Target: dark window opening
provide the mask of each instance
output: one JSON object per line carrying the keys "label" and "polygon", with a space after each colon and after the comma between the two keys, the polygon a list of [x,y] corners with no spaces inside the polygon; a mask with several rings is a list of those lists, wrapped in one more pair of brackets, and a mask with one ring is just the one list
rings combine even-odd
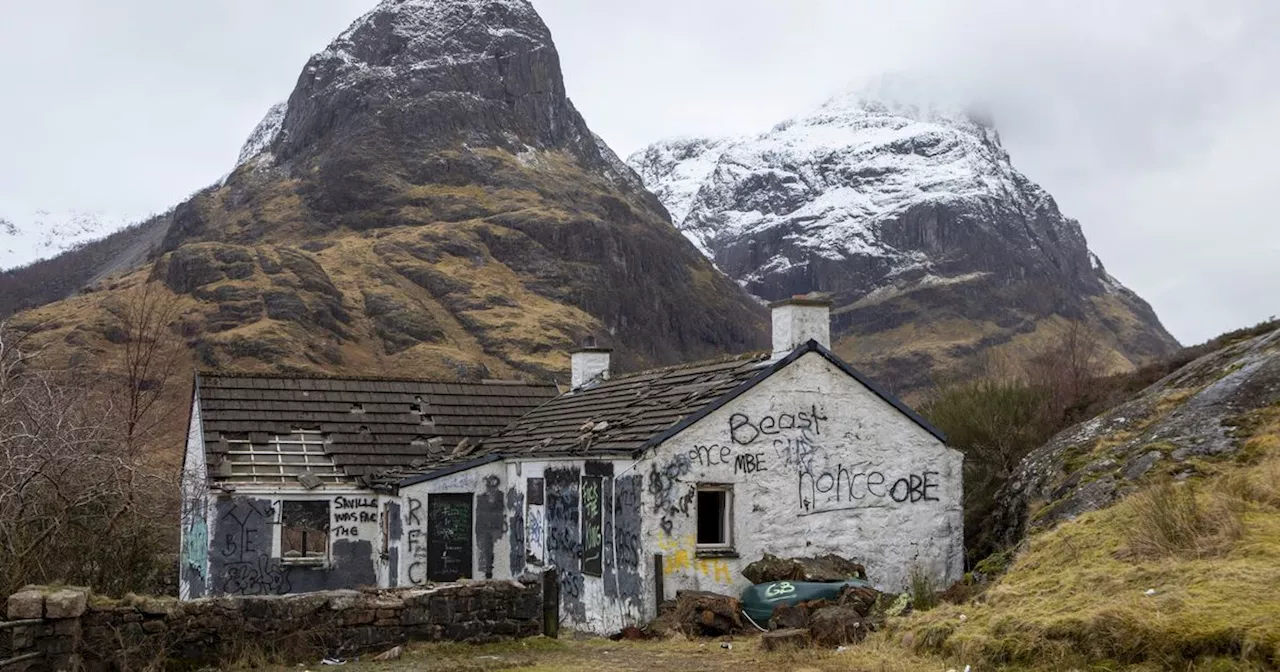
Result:
{"label": "dark window opening", "polygon": [[306,501],[282,501],[281,506],[281,559],[287,563],[310,564],[322,564],[327,556],[329,528],[329,502],[325,500],[308,500]]}
{"label": "dark window opening", "polygon": [[732,545],[732,508],[731,504],[732,492],[729,488],[722,486],[702,486],[697,493],[697,531],[696,542],[698,546],[715,547],[728,547]]}

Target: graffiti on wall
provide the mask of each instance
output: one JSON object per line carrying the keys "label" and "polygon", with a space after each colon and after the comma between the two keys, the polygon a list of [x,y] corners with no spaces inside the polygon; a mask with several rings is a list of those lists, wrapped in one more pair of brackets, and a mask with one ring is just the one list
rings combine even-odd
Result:
{"label": "graffiti on wall", "polygon": [[508,530],[510,539],[509,554],[509,569],[511,577],[517,577],[525,572],[526,542],[524,519],[525,498],[524,493],[514,486],[513,486],[507,489],[506,497],[508,524]]}
{"label": "graffiti on wall", "polygon": [[183,580],[179,587],[184,598],[204,597],[207,591],[207,569],[210,544],[207,521],[205,520],[204,499],[197,499],[188,503],[185,515],[188,521],[184,534],[184,541],[182,549],[182,574]]}
{"label": "graffiti on wall", "polygon": [[362,523],[374,523],[378,522],[377,513],[377,503],[376,498],[368,497],[345,497],[340,495],[334,498],[333,503],[334,510],[331,527],[331,534],[336,538],[347,538],[352,539],[359,538],[360,534],[358,525]]}
{"label": "graffiti on wall", "polygon": [[575,467],[565,468],[550,468],[545,471],[546,544],[548,560],[556,567],[562,605],[567,613],[579,620],[585,619],[585,606],[582,600],[584,584],[581,568],[582,550],[579,520],[580,501],[579,492],[581,471]]}
{"label": "graffiti on wall", "polygon": [[696,494],[696,486],[682,482],[682,478],[693,470],[693,461],[688,454],[678,454],[664,464],[654,464],[650,466],[647,489],[653,500],[653,513],[660,515],[660,527],[668,535],[672,534],[676,518],[689,516]]}
{"label": "graffiti on wall", "polygon": [[426,559],[427,555],[424,531],[424,519],[426,514],[422,500],[409,496],[405,515],[407,528],[405,541],[407,554],[411,560],[407,567],[407,579],[411,585],[421,585],[427,583],[426,570]]}
{"label": "graffiti on wall", "polygon": [[641,571],[642,553],[642,529],[641,506],[642,477],[638,475],[628,475],[616,479],[614,485],[615,500],[613,517],[616,561],[617,585],[618,593],[625,599],[639,602],[644,590]]}
{"label": "graffiti on wall", "polygon": [[885,507],[891,503],[908,504],[938,501],[939,472],[926,470],[893,478],[865,463],[847,466],[843,464],[798,474],[798,495],[801,505],[801,516],[860,508]]}
{"label": "graffiti on wall", "polygon": [[493,577],[495,546],[497,542],[506,532],[505,509],[505,496],[501,488],[501,479],[496,475],[489,475],[484,478],[485,488],[484,492],[476,496],[475,517],[475,533],[480,572],[489,580]]}
{"label": "graffiti on wall", "polygon": [[695,538],[692,534],[681,539],[665,537],[658,541],[658,546],[664,553],[663,574],[670,575],[685,572],[694,572],[716,583],[729,584],[733,582],[732,573],[726,560],[711,558],[700,558],[696,557]]}
{"label": "graffiti on wall", "polygon": [[269,501],[249,498],[219,501],[218,510],[218,537],[215,550],[221,582],[217,589],[221,594],[246,595],[281,594],[291,592],[290,568],[281,566],[278,559],[271,557],[272,524],[275,511]]}
{"label": "graffiti on wall", "polygon": [[603,478],[598,476],[585,476],[581,482],[583,569],[584,575],[601,576],[603,572],[604,530],[603,503]]}

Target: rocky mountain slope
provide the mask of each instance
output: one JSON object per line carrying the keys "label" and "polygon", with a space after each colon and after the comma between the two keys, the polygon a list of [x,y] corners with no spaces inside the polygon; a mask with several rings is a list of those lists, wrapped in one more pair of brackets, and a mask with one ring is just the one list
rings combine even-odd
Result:
{"label": "rocky mountain slope", "polygon": [[132,276],[25,315],[22,321],[50,321],[82,348],[102,348],[114,295],[149,278],[160,281],[183,302],[180,331],[205,365],[473,377],[546,376],[568,368],[565,353],[590,334],[616,346],[621,367],[677,361],[763,345],[764,309],[711,266],[670,224],[660,203],[589,128],[566,96],[558,56],[549,31],[527,0],[385,0],[307,62],[288,101],[272,108],[247,143],[230,175],[176,207],[170,217],[147,230],[159,243],[149,254],[155,260]]}
{"label": "rocky mountain slope", "polygon": [[814,110],[753,137],[730,139],[683,139],[654,144],[627,160],[664,203],[678,228],[724,271],[756,295],[770,300],[815,290],[833,293],[837,301],[838,350],[905,389],[929,384],[931,373],[994,348],[1022,354],[1072,320],[1086,321],[1106,347],[1109,368],[1124,369],[1178,347],[1146,302],[1111,277],[1088,247],[1078,223],[1063,216],[1051,196],[1014,169],[992,123],[979,113],[906,95],[901,88],[882,83],[879,87],[843,94]]}
{"label": "rocky mountain slope", "polygon": [[988,531],[999,545],[1010,546],[1032,531],[1050,528],[1089,511],[1107,507],[1154,478],[1165,476],[1181,480],[1221,472],[1220,463],[1256,463],[1265,452],[1280,445],[1273,433],[1280,430],[1280,323],[1271,323],[1226,339],[1225,345],[1198,358],[1140,392],[1134,398],[1080,425],[1066,430],[1025,458],[997,498],[997,506]]}

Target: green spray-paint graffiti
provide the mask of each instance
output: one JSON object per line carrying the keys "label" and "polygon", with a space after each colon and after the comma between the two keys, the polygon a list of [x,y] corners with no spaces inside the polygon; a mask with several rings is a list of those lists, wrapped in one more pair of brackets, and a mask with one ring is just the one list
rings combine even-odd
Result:
{"label": "green spray-paint graffiti", "polygon": [[203,517],[194,516],[188,527],[185,539],[184,557],[186,566],[197,573],[202,578],[207,578],[206,572],[209,544],[207,524]]}

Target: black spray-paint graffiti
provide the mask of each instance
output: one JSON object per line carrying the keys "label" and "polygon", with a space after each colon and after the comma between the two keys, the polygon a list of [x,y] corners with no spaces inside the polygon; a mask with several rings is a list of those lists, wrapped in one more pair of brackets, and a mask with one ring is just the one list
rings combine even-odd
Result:
{"label": "black spray-paint graffiti", "polygon": [[661,515],[660,527],[669,535],[673,532],[675,516],[688,516],[692,502],[696,496],[696,488],[683,484],[680,479],[692,470],[692,461],[687,454],[677,454],[671,461],[662,466],[652,465],[648,475],[648,492],[653,498],[653,513]]}
{"label": "black spray-paint graffiti", "polygon": [[525,564],[526,548],[524,519],[525,497],[522,491],[513,486],[507,489],[506,499],[508,522],[508,530],[510,534],[509,561],[509,572],[512,577],[518,577],[525,572]]}
{"label": "black spray-paint graffiti", "polygon": [[407,537],[407,550],[409,557],[414,560],[408,565],[407,572],[408,581],[413,585],[421,585],[427,582],[426,562],[427,552],[423,528],[423,518],[425,514],[422,501],[416,498],[409,497],[406,517],[408,526]]}
{"label": "black spray-paint graffiti", "polygon": [[334,508],[332,534],[339,538],[358,538],[360,534],[357,525],[363,523],[378,523],[376,498],[350,498],[342,496],[336,496],[333,501]]}
{"label": "black spray-paint graffiti", "polygon": [[500,488],[501,480],[497,475],[485,476],[485,492],[476,496],[476,511],[475,530],[480,572],[484,573],[485,579],[492,579],[495,559],[494,552],[496,541],[506,533],[504,494]]}
{"label": "black spray-paint graffiti", "polygon": [[579,620],[585,619],[585,605],[582,601],[584,582],[581,570],[582,550],[579,520],[580,500],[579,496],[580,470],[576,468],[546,469],[544,475],[545,483],[547,550],[549,560],[557,569],[561,600],[564,611]]}
{"label": "black spray-paint graffiti", "polygon": [[232,501],[225,500],[218,503],[218,547],[212,559],[215,564],[215,574],[223,579],[218,591],[223,594],[252,595],[281,594],[290,592],[289,568],[280,566],[278,559],[271,557],[271,527],[275,511],[269,501],[243,498]]}
{"label": "black spray-paint graffiti", "polygon": [[785,431],[794,430],[811,433],[815,436],[821,436],[822,423],[828,420],[823,411],[814,404],[809,411],[800,411],[796,413],[782,413],[763,416],[756,420],[745,414],[739,413],[732,414],[729,419],[730,437],[735,444],[745,446],[750,445],[760,438],[778,435]]}
{"label": "black spray-paint graffiti", "polygon": [[638,603],[644,594],[641,572],[642,544],[641,540],[642,528],[641,495],[642,477],[638,475],[629,475],[617,479],[614,485],[615,501],[613,521],[614,529],[618,594],[628,601]]}
{"label": "black spray-paint graffiti", "polygon": [[798,494],[802,511],[801,516],[842,510],[888,506],[890,502],[904,504],[939,501],[937,494],[939,472],[926,470],[918,473],[910,473],[899,478],[891,478],[881,471],[868,468],[866,464],[846,466],[838,464],[834,467],[798,475]]}
{"label": "black spray-paint graffiti", "polygon": [[583,574],[602,577],[603,569],[604,536],[603,495],[603,478],[598,476],[587,476],[582,479],[581,486],[583,557]]}
{"label": "black spray-paint graffiti", "polygon": [[399,587],[399,545],[403,535],[403,528],[399,502],[389,501],[386,505],[385,514],[387,518],[386,522],[387,538],[384,542],[384,554],[387,558],[389,566],[388,576],[391,587]]}

